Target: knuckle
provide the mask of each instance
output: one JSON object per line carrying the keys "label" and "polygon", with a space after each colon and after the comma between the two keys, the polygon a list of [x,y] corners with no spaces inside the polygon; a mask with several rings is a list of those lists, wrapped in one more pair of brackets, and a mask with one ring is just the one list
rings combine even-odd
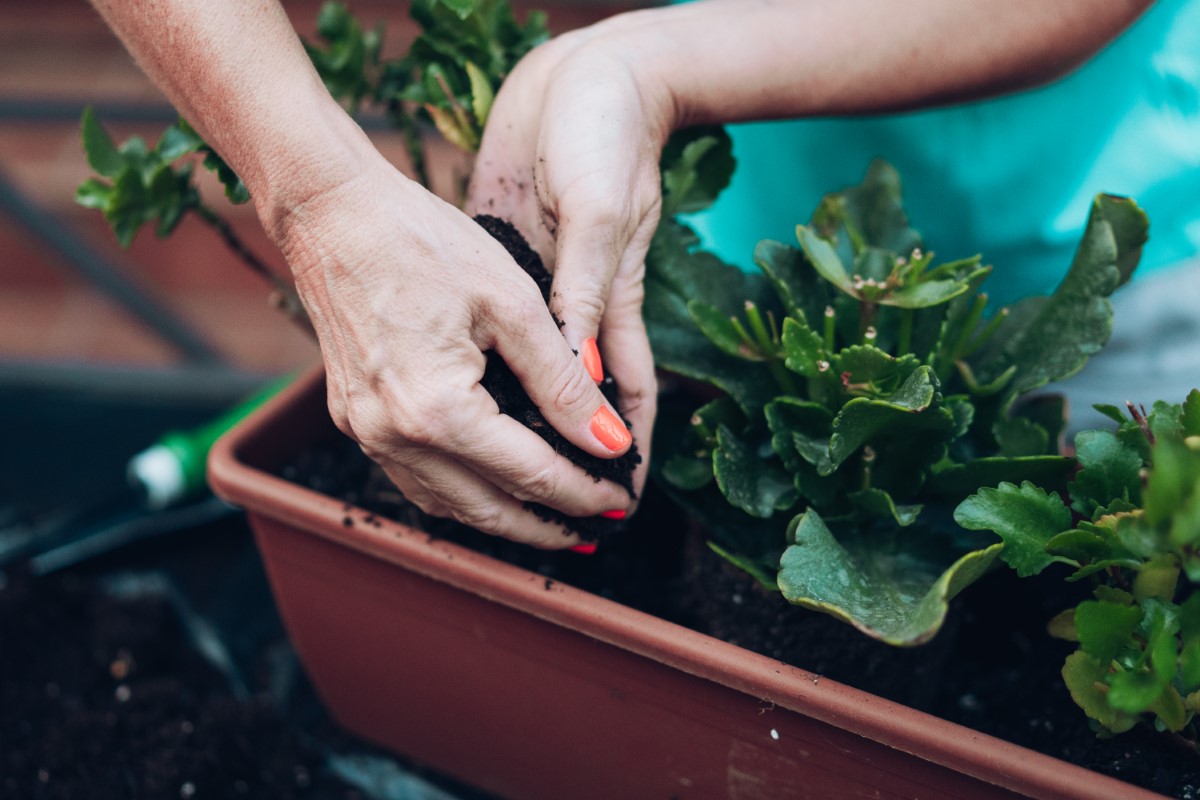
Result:
{"label": "knuckle", "polygon": [[523,502],[539,502],[553,505],[554,501],[559,497],[561,484],[560,477],[552,465],[547,465],[523,479],[513,493],[514,497]]}
{"label": "knuckle", "polygon": [[573,291],[569,288],[564,288],[554,300],[561,313],[565,312],[568,308],[573,318],[578,319],[590,320],[594,324],[603,318],[607,305],[605,299],[594,289],[596,281],[591,281],[587,289]]}
{"label": "knuckle", "polygon": [[598,392],[593,381],[580,364],[572,363],[563,372],[557,382],[557,387],[553,394],[553,410],[557,412],[568,412],[586,405],[597,405],[595,396]]}
{"label": "knuckle", "polygon": [[483,315],[495,329],[516,330],[537,330],[545,324],[549,313],[532,280],[522,274],[523,283],[518,286],[494,292],[481,299],[481,310]]}
{"label": "knuckle", "polygon": [[467,505],[459,505],[451,509],[451,516],[457,521],[474,529],[489,533],[499,533],[504,517],[502,511],[494,504],[489,502]]}
{"label": "knuckle", "polygon": [[447,417],[453,407],[451,398],[441,398],[435,392],[419,396],[413,395],[393,402],[391,417],[395,438],[405,445],[420,448],[434,448],[444,444],[451,429]]}

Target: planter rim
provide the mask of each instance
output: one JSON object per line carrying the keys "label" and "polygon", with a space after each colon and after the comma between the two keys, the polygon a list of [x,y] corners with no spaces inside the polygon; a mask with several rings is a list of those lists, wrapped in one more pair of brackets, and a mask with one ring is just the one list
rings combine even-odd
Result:
{"label": "planter rim", "polygon": [[268,421],[294,410],[323,384],[324,370],[319,366],[306,373],[215,443],[210,454],[207,475],[216,495],[247,510],[268,515],[315,535],[606,643],[735,690],[1005,788],[1032,796],[1157,798],[1161,795],[828,679],[449,542],[289,482],[248,464],[242,454]]}

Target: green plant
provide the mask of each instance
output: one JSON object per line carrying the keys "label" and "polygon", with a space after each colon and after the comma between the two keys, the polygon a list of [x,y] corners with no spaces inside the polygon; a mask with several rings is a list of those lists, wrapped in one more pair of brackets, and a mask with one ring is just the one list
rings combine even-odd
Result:
{"label": "green plant", "polygon": [[[506,0],[414,0],[409,13],[422,29],[404,57],[382,61],[383,25],[365,30],[342,3],[328,2],[321,7],[317,22],[319,44],[305,42],[306,50],[331,94],[352,114],[371,103],[385,110],[393,124],[405,135],[417,180],[428,187],[421,122],[431,120],[446,139],[465,149],[476,150],[494,95],[506,75],[523,55],[547,37],[544,14],[532,13],[524,24],[517,23]],[[196,160],[217,174],[231,203],[245,203],[251,198],[240,179],[182,118],[165,130],[152,148],[136,135],[117,146],[89,108],[81,119],[82,142],[90,165],[98,174],[77,187],[76,202],[101,211],[123,247],[128,247],[144,224],[153,224],[160,239],[169,236],[190,212],[215,229],[234,252],[272,283],[278,303],[293,317],[303,321],[303,311],[291,288],[276,277],[237,236],[229,224],[201,196],[193,180]]]}
{"label": "green plant", "polygon": [[[1030,478],[1050,487],[1065,487],[1073,462],[1058,453],[1065,413],[1061,399],[1027,393],[1076,372],[1110,335],[1112,311],[1107,296],[1130,277],[1146,234],[1145,215],[1127,198],[1097,196],[1072,266],[1054,295],[1029,299],[989,316],[980,286],[991,270],[977,257],[938,262],[907,222],[896,171],[879,161],[859,186],[826,196],[807,225],[797,226],[798,247],[764,240],[753,255],[761,274],[749,275],[696,248],[696,237],[683,223],[667,220],[657,232],[648,257],[646,317],[659,366],[713,385],[722,395],[698,408],[663,408],[656,473],[679,501],[702,516],[713,535],[712,548],[794,603],[838,616],[871,635],[899,645],[918,644],[936,634],[952,596],[988,569],[1001,547],[982,547],[954,523],[949,510],[977,488]],[[711,200],[733,169],[726,139],[712,132],[691,140],[664,174],[665,214],[693,209]]]}
{"label": "green plant", "polygon": [[1193,720],[1200,704],[1200,526],[1200,391],[1193,390],[1182,404],[1156,403],[1149,414],[1129,404],[1129,416],[1114,406],[1100,407],[1120,425],[1116,431],[1084,431],[1074,439],[1079,469],[1064,495],[1027,482],[980,489],[955,510],[955,519],[965,528],[994,531],[1003,541],[1000,557],[1022,576],[1034,575],[1057,563],[1072,570],[1065,579],[1093,584],[1092,596],[1060,614],[1050,622],[1050,633],[1080,644],[1063,666],[1063,676],[1073,698],[1101,733],[1122,733],[1144,719],[1162,731],[1185,732],[1194,744],[1198,736]]}

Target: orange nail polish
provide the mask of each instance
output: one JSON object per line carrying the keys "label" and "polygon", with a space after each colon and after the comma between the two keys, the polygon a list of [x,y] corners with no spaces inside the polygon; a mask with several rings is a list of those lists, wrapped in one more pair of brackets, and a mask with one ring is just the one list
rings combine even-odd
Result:
{"label": "orange nail polish", "polygon": [[580,357],[585,368],[595,383],[600,383],[603,381],[604,377],[602,364],[595,336],[584,340],[581,345],[580,350]]}
{"label": "orange nail polish", "polygon": [[590,555],[595,553],[597,549],[597,545],[594,543],[585,543],[570,548],[572,552]]}
{"label": "orange nail polish", "polygon": [[603,512],[599,515],[605,518],[615,520],[622,520],[626,517],[627,513],[625,509],[616,509]]}
{"label": "orange nail polish", "polygon": [[611,451],[616,452],[623,450],[632,442],[632,436],[622,421],[606,406],[602,405],[594,414],[590,423],[590,430],[601,443]]}

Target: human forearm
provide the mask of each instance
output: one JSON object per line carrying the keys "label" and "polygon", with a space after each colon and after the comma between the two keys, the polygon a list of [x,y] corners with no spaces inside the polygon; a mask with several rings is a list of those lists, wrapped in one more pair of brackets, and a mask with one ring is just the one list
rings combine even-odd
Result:
{"label": "human forearm", "polygon": [[924,0],[902,4],[884,0],[796,0],[789,2],[712,0],[625,14],[591,30],[588,44],[603,47],[635,62],[634,69],[649,92],[663,93],[674,117],[672,127],[769,118],[892,112],[991,95],[1044,83],[1072,69],[1127,27],[1149,4],[1149,0],[1077,0],[1049,4],[1038,0]]}
{"label": "human forearm", "polygon": [[93,0],[95,6],[144,69],[180,112],[242,177],[250,190],[264,225],[272,232],[291,209],[349,179],[378,156],[358,126],[336,105],[321,83],[284,11],[275,0],[160,0],[154,3]]}

